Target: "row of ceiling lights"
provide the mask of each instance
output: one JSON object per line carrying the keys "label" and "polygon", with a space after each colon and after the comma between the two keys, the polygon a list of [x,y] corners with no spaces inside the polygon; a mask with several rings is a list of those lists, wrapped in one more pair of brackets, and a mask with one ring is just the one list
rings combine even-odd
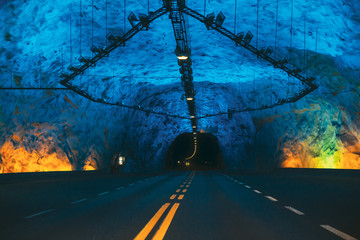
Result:
{"label": "row of ceiling lights", "polygon": [[186,33],[185,22],[184,17],[182,13],[182,9],[185,5],[185,1],[181,0],[164,0],[164,5],[170,13],[170,17],[172,24],[174,32],[176,42],[176,46],[175,53],[178,59],[178,65],[180,66],[181,80],[182,85],[184,90],[190,117],[192,129],[194,144],[194,154],[187,159],[191,158],[195,155],[197,146],[197,124],[195,102],[195,95],[193,83],[192,69],[191,67],[192,63],[191,58],[191,52],[188,46]]}

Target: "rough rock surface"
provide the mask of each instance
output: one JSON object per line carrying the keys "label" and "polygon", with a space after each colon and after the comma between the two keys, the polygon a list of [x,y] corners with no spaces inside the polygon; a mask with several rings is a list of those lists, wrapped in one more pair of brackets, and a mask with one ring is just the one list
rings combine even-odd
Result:
{"label": "rough rock surface", "polygon": [[[257,6],[256,2],[238,0],[235,8],[234,1],[206,0],[206,10],[203,1],[187,1],[188,6],[202,13],[223,12],[226,18],[223,26],[236,33],[250,30],[254,35],[253,44],[259,47],[274,46],[277,58],[288,58],[291,64],[303,70],[304,75],[315,75],[319,89],[297,102],[280,106],[273,109],[235,114],[230,118],[226,115],[198,120],[199,129],[214,126],[218,126],[218,137],[226,168],[236,171],[243,168],[256,169],[283,167],[360,168],[359,126],[360,122],[360,3],[356,0],[347,1],[333,0],[320,1],[280,0],[277,8],[275,0],[261,0]],[[68,90],[0,90],[0,172],[107,168],[114,154],[121,152],[127,156],[126,171],[161,170],[168,146],[180,134],[191,130],[190,121],[151,114],[91,102]],[[0,88],[59,87],[60,74],[65,72],[70,64],[77,65],[79,56],[91,56],[90,48],[92,44],[106,45],[106,32],[120,33],[131,29],[126,17],[132,10],[135,14],[148,12],[147,1],[122,1],[94,2],[87,0],[42,1],[29,0],[25,1],[0,1],[1,34],[0,39]],[[103,98],[110,102],[123,102],[129,105],[139,105],[143,108],[187,116],[186,103],[182,96],[178,67],[174,53],[175,45],[171,24],[167,16],[162,16],[150,25],[149,31],[143,31],[130,40],[124,48],[117,49],[95,67],[76,79],[73,83],[94,96]],[[250,106],[259,106],[293,94],[301,89],[301,84],[245,50],[235,46],[232,42],[214,31],[207,31],[205,26],[186,16],[189,41],[192,51],[197,110],[198,116]],[[150,2],[149,10],[154,11],[161,6],[162,0]]]}

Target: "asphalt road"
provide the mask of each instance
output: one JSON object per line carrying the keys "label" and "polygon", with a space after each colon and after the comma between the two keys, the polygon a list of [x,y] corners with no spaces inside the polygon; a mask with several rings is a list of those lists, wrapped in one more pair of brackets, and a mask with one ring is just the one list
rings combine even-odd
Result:
{"label": "asphalt road", "polygon": [[203,240],[254,239],[322,239],[326,240],[337,239],[360,239],[360,176],[358,172],[348,173],[309,171],[281,171],[269,174],[228,174],[218,171],[197,171],[177,172],[173,171],[157,175],[90,175],[83,176],[34,178],[0,181],[0,239],[137,239],[199,239]]}

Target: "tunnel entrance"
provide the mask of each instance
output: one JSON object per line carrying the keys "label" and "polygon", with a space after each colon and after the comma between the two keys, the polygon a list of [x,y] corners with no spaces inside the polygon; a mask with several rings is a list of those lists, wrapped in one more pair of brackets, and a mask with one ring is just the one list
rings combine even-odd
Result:
{"label": "tunnel entrance", "polygon": [[198,139],[197,150],[192,159],[186,160],[186,158],[191,156],[194,152],[193,133],[183,133],[176,137],[168,150],[165,165],[167,169],[190,170],[203,170],[220,169],[223,167],[223,163],[222,156],[217,137],[209,133],[198,133],[197,137]]}

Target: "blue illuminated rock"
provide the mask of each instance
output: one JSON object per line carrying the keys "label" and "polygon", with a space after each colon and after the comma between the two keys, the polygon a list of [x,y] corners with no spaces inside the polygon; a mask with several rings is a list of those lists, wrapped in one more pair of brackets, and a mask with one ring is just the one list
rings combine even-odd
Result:
{"label": "blue illuminated rock", "polygon": [[[198,120],[199,127],[215,126],[226,169],[231,170],[249,169],[264,170],[279,167],[311,167],[360,168],[359,152],[360,94],[360,30],[359,1],[294,1],[293,20],[291,20],[291,1],[279,1],[277,22],[276,26],[276,1],[260,1],[259,9],[252,1],[237,1],[235,18],[234,1],[213,0],[206,5],[205,13],[222,11],[227,18],[222,26],[237,33],[250,31],[255,35],[251,43],[261,49],[271,45],[275,50],[273,57],[289,59],[290,66],[301,68],[303,75],[316,77],[317,90],[295,103],[286,104],[271,109],[222,115]],[[162,170],[167,149],[176,136],[184,132],[191,132],[190,120],[146,113],[116,106],[111,106],[92,102],[68,90],[0,90],[0,147],[7,143],[41,154],[56,153],[69,161],[74,169],[82,170],[90,155],[97,168],[108,168],[112,157],[120,151],[127,156],[124,171]],[[123,1],[109,1],[107,8],[104,1],[93,6],[89,2],[68,0],[43,2],[32,0],[28,1],[2,1],[0,9],[1,34],[0,39],[0,88],[60,88],[60,75],[67,72],[68,65],[78,66],[80,56],[92,57],[91,45],[104,46],[109,44],[106,39],[107,31],[116,34],[127,32],[131,26],[126,18],[131,11],[136,14],[147,13],[148,1],[129,1],[124,9]],[[157,111],[188,117],[180,79],[179,67],[174,53],[175,45],[173,30],[169,19],[166,14],[150,24],[150,30],[140,32],[122,47],[115,50],[107,57],[75,79],[72,83],[96,98]],[[215,31],[208,31],[203,24],[190,17],[186,17],[189,42],[193,61],[195,95],[198,117],[221,112],[227,113],[229,109],[257,108],[291,96],[303,87],[299,81],[267,63]],[[199,1],[186,1],[189,7],[203,14],[205,5]],[[150,12],[160,8],[162,1],[152,1],[149,6]],[[11,158],[3,148],[0,153],[0,162]]]}

